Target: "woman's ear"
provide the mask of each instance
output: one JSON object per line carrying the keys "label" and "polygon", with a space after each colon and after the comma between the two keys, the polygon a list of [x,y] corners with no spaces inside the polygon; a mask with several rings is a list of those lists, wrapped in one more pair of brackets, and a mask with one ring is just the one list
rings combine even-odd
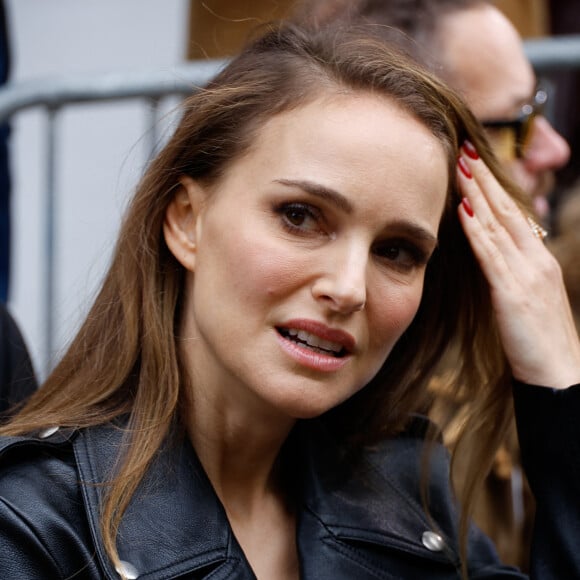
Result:
{"label": "woman's ear", "polygon": [[163,227],[164,238],[168,247],[177,260],[189,271],[194,271],[198,243],[201,235],[201,219],[205,198],[205,191],[199,183],[188,176],[180,178],[180,184],[173,198],[167,207]]}

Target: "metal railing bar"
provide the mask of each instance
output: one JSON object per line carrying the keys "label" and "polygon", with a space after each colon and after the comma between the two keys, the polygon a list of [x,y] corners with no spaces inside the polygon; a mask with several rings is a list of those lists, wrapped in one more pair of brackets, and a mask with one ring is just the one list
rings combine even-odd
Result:
{"label": "metal railing bar", "polygon": [[159,97],[150,97],[148,101],[146,109],[147,116],[146,123],[146,127],[148,127],[147,134],[147,149],[146,156],[148,161],[152,159],[157,151],[158,146],[159,132],[158,128],[159,124],[159,113],[161,98]]}
{"label": "metal railing bar", "polygon": [[47,107],[45,174],[46,191],[45,198],[45,237],[43,265],[44,269],[44,283],[40,284],[41,294],[40,298],[43,302],[45,311],[44,344],[45,353],[44,357],[45,377],[50,370],[52,358],[54,354],[54,346],[55,286],[57,278],[56,239],[57,228],[56,223],[57,216],[56,179],[56,148],[57,140],[56,129],[58,106]]}
{"label": "metal railing bar", "polygon": [[580,69],[580,35],[560,35],[526,40],[524,44],[525,51],[533,66],[536,72],[542,73],[576,69]]}
{"label": "metal railing bar", "polygon": [[[70,75],[25,81],[9,82],[0,91],[0,121],[4,120],[20,110],[38,105],[53,106],[65,103],[77,103],[149,97],[157,98],[173,94],[188,94],[197,87],[205,85],[228,61],[222,59],[213,59],[188,62],[163,71],[135,71],[104,73],[96,75]],[[525,50],[535,69],[542,72],[580,68],[580,35],[566,35],[525,40]]]}
{"label": "metal railing bar", "polygon": [[57,76],[40,79],[7,83],[0,91],[0,121],[4,120],[21,110],[39,105],[56,106],[65,103],[83,103],[97,101],[108,101],[143,97],[157,98],[173,94],[189,94],[197,87],[204,86],[225,64],[225,60],[207,60],[188,63],[162,71],[138,71],[105,73],[94,75]]}

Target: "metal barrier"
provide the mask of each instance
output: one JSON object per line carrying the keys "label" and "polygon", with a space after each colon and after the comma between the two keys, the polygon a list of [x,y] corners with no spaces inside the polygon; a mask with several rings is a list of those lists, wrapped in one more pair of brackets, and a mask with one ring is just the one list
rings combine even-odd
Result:
{"label": "metal barrier", "polygon": [[46,142],[44,210],[45,224],[43,235],[44,243],[43,276],[44,282],[42,300],[44,312],[44,353],[43,370],[45,374],[50,370],[50,362],[53,351],[54,331],[55,291],[57,268],[55,247],[57,234],[54,220],[57,214],[56,163],[55,153],[57,144],[56,125],[58,114],[63,107],[81,103],[116,101],[127,99],[138,99],[144,101],[145,106],[149,156],[153,155],[158,141],[157,127],[159,119],[158,112],[162,99],[170,96],[191,94],[198,87],[204,86],[219,70],[225,63],[217,59],[184,64],[165,72],[150,72],[109,73],[96,76],[73,76],[53,77],[9,84],[0,90],[0,122],[9,119],[21,111],[34,107],[44,107],[47,117]]}
{"label": "metal barrier", "polygon": [[[147,124],[150,129],[148,151],[153,155],[157,142],[158,111],[161,100],[169,96],[186,95],[207,83],[225,63],[222,59],[187,63],[162,73],[150,71],[67,77],[53,77],[17,83],[10,83],[0,90],[0,122],[9,119],[19,112],[32,107],[43,107],[46,111],[48,120],[46,136],[47,151],[45,169],[46,195],[44,213],[46,217],[44,237],[45,241],[44,278],[42,301],[44,305],[44,373],[48,372],[53,351],[54,329],[54,292],[57,265],[55,261],[55,241],[57,233],[55,229],[56,193],[55,157],[56,143],[55,125],[58,114],[63,107],[79,103],[115,101],[125,99],[139,99],[144,101],[148,115]],[[580,69],[580,35],[574,35],[530,40],[525,42],[525,50],[538,74],[565,70]]]}
{"label": "metal barrier", "polygon": [[529,40],[524,43],[526,53],[538,74],[542,74],[559,71],[580,69],[580,35],[563,35],[559,36]]}

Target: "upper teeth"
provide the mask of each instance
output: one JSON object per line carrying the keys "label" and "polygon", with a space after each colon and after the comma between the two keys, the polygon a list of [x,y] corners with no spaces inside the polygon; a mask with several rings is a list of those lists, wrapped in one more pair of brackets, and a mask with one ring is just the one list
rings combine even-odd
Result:
{"label": "upper teeth", "polygon": [[325,340],[315,335],[302,330],[292,329],[288,329],[288,334],[295,337],[313,347],[319,348],[337,353],[341,352],[343,348],[341,344]]}

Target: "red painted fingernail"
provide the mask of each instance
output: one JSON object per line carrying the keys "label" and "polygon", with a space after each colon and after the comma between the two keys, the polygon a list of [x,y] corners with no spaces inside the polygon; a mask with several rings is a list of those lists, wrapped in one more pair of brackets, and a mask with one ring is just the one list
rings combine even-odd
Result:
{"label": "red painted fingernail", "polygon": [[460,155],[457,161],[459,168],[466,178],[470,179],[473,177],[469,168],[464,158]]}
{"label": "red painted fingernail", "polygon": [[461,202],[463,207],[465,211],[468,215],[470,217],[474,217],[474,213],[469,201],[466,197],[463,197]]}
{"label": "red painted fingernail", "polygon": [[475,160],[479,159],[479,156],[477,151],[474,146],[469,140],[465,140],[462,147],[464,151],[471,159]]}

